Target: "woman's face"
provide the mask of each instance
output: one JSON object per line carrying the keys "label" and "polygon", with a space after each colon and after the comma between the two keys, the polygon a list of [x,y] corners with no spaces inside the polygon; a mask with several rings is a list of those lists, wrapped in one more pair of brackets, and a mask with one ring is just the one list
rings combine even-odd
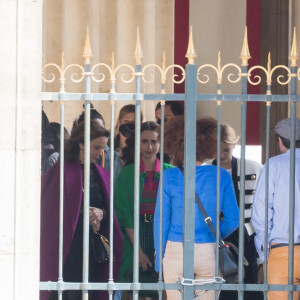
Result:
{"label": "woman's face", "polygon": [[159,150],[160,143],[159,142],[157,138],[158,137],[158,133],[156,131],[152,131],[146,130],[141,133],[141,140],[140,153],[142,158],[146,159],[150,159],[155,157]]}
{"label": "woman's face", "polygon": [[222,142],[220,144],[220,162],[221,166],[228,164],[231,164],[232,158],[232,154],[234,147],[235,149],[235,144],[230,144]]}
{"label": "woman's face", "polygon": [[135,113],[128,113],[122,117],[119,121],[120,125],[126,124],[129,123],[134,123],[135,121]]}
{"label": "woman's face", "polygon": [[[96,162],[101,154],[103,149],[104,149],[108,142],[108,138],[104,136],[102,136],[92,140],[90,143],[90,162]],[[83,163],[84,159],[84,144],[80,144],[80,159]]]}

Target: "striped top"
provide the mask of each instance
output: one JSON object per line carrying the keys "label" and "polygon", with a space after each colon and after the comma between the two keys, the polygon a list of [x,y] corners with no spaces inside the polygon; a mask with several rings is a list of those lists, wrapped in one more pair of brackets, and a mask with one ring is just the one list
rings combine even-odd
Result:
{"label": "striped top", "polygon": [[142,159],[141,158],[140,165],[140,172],[142,173],[146,173],[146,175],[144,179],[144,184],[142,193],[141,197],[140,208],[140,213],[141,215],[146,214],[154,214],[156,200],[159,182],[159,178],[155,177],[154,174],[155,172],[159,173],[160,171],[160,163],[159,159],[156,158],[156,164],[154,170],[150,171],[147,171],[145,167]]}

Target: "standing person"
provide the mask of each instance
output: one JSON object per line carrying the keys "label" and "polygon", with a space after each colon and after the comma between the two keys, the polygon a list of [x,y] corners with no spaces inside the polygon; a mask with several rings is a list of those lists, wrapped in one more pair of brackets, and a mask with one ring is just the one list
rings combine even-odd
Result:
{"label": "standing person", "polygon": [[[42,167],[42,175],[43,175],[57,162],[59,158],[60,146],[60,124],[55,122],[50,122],[47,127],[47,131],[46,144],[54,146],[53,147],[53,149],[49,149],[48,151],[48,155],[46,158]],[[69,135],[68,131],[64,127],[64,141],[68,140]]]}
{"label": "standing person", "polygon": [[[131,104],[130,104],[123,106],[120,111],[119,114],[115,128],[115,138],[114,142],[115,146],[115,150],[120,152],[123,147],[125,147],[126,143],[125,144],[126,137],[120,132],[119,131],[119,127],[124,124],[133,123],[135,123],[135,105]],[[143,120],[143,116],[141,112],[141,123]]]}
{"label": "standing person", "polygon": [[[84,151],[84,123],[74,129],[65,147],[64,180],[64,201],[63,264],[63,280],[67,282],[81,282],[83,266],[83,209]],[[109,263],[105,262],[98,264],[92,251],[92,236],[96,231],[109,239],[109,212],[110,208],[109,197],[109,173],[95,163],[101,152],[102,139],[109,137],[109,132],[94,122],[90,123],[90,205],[89,222],[90,226],[89,233],[89,282],[108,282]],[[41,204],[41,254],[40,277],[41,281],[58,281],[58,246],[59,224],[60,163],[57,163],[48,171],[42,179]],[[114,275],[117,280],[120,265],[122,238],[116,218],[114,216]],[[63,299],[82,300],[82,290],[63,291]],[[89,291],[89,300],[108,299],[108,291]],[[48,291],[42,291],[40,299],[57,299],[57,292],[51,292],[50,297]]]}
{"label": "standing person", "polygon": [[[257,251],[261,260],[267,262],[268,266],[268,284],[288,284],[288,270],[289,216],[290,174],[290,136],[291,120],[288,118],[277,123],[275,130],[276,136],[281,154],[269,159],[268,205],[268,248],[269,256],[265,258],[264,253],[265,217],[265,209],[266,165],[263,169],[259,179],[254,197],[254,202],[252,214],[252,222],[256,232],[255,243]],[[295,211],[293,212],[295,216],[294,235],[294,284],[300,284],[300,186],[300,119],[296,119],[295,174]],[[268,300],[288,300],[288,292],[270,291],[268,294]],[[294,292],[294,300],[300,300],[300,292]]]}
{"label": "standing person", "polygon": [[[110,171],[110,164],[112,153],[110,152],[112,152],[110,148],[107,144],[108,144],[109,137],[105,138],[107,139],[103,139],[102,151],[97,161],[97,164],[109,171]],[[96,122],[101,126],[105,128],[105,122],[103,117],[96,109],[92,108],[91,107],[90,114],[90,118],[91,120]],[[116,151],[114,151],[114,182],[116,182],[116,180],[119,174],[122,167],[122,165],[119,157],[119,153]],[[84,122],[84,113],[83,111],[73,123],[73,129],[75,128],[80,124]]]}
{"label": "standing person", "polygon": [[[184,115],[184,112],[182,104],[176,101],[166,101],[165,104],[165,121],[167,121],[171,118],[175,116]],[[155,117],[158,124],[161,124],[161,104],[160,102],[156,105],[155,112]]]}
{"label": "standing person", "polygon": [[[139,263],[141,271],[146,271],[154,267],[154,249],[153,226],[153,218],[160,173],[160,163],[156,155],[159,149],[160,144],[158,138],[158,129],[159,125],[154,122],[146,122],[141,124],[140,164],[140,235]],[[134,145],[135,143],[134,134],[126,140],[126,146],[123,150],[122,158],[125,162],[125,166],[121,171],[116,183],[115,190],[115,210],[123,235],[124,240],[123,245],[122,262],[119,277],[120,282],[132,282],[133,262],[134,226]],[[172,165],[164,164],[164,169],[171,168]],[[127,293],[123,292],[123,299]]]}
{"label": "standing person", "polygon": [[[245,162],[245,215],[245,236],[244,245],[245,252],[244,254],[249,264],[248,266],[245,266],[245,272],[244,283],[257,283],[258,281],[257,253],[255,248],[254,239],[255,232],[251,222],[251,208],[253,204],[253,196],[259,175],[263,167],[262,165],[252,160],[246,159]],[[234,148],[239,139],[234,130],[229,124],[221,124],[221,131],[220,160],[220,166],[227,170],[231,175],[235,191],[236,198],[239,206],[240,192],[240,170],[241,162],[240,158],[236,158],[232,154]],[[231,300],[238,299],[238,292],[234,291],[221,291],[219,299],[222,300]],[[261,299],[258,297],[263,297],[263,293],[259,292],[245,291],[244,296],[245,300],[256,300]],[[226,239],[226,240],[238,247],[239,243],[239,231],[237,230]],[[212,164],[217,166],[217,161],[213,159]]]}
{"label": "standing person", "polygon": [[[184,180],[181,169],[184,163],[184,119],[182,115],[171,119],[165,124],[165,149],[178,168],[167,169],[164,173],[163,190],[163,196],[162,203],[163,207],[162,222],[163,226],[162,233],[162,250],[164,283],[176,283],[179,278],[183,277],[183,250],[184,188]],[[217,123],[213,118],[207,117],[198,120],[196,126],[196,192],[211,219],[216,227],[216,220],[220,217],[216,215],[217,169],[215,166],[204,164],[205,160],[215,157],[216,153],[217,143],[216,135],[217,131]],[[195,279],[210,279],[215,276],[216,248],[216,240],[205,221],[195,201],[195,233],[194,256],[194,267]],[[232,182],[229,174],[222,167],[220,170],[220,210],[223,214],[223,218],[220,222],[220,234],[223,239],[231,234],[237,228],[239,223],[238,219],[239,213]],[[158,193],[155,211],[154,222],[154,231],[156,256],[155,267],[157,272],[159,269],[159,243],[160,197]],[[174,290],[166,290],[168,300],[182,300],[180,291]],[[214,291],[209,291],[199,299],[208,300],[216,299]]]}

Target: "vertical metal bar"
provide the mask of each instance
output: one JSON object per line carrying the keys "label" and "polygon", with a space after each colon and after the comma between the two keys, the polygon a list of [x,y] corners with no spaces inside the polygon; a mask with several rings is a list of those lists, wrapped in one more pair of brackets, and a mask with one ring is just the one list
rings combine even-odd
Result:
{"label": "vertical metal bar", "polygon": [[[294,271],[294,223],[295,201],[295,144],[296,122],[296,103],[293,99],[290,103],[291,128],[290,137],[290,180],[289,211],[289,249],[288,272],[288,281],[289,285],[293,285]],[[292,77],[291,84],[291,94],[296,96],[297,90],[297,77]],[[292,66],[291,70],[293,74],[297,74],[297,67]],[[293,293],[292,290],[289,294],[289,300],[293,300]]]}
{"label": "vertical metal bar", "polygon": [[[269,100],[266,104],[266,160],[265,165],[266,169],[265,182],[265,223],[264,244],[264,259],[265,257],[264,264],[264,284],[268,284],[267,279],[268,269],[267,265],[268,249],[268,210],[269,188],[269,152],[270,130],[270,113],[271,103]],[[264,300],[267,300],[267,292],[264,292]]]}
{"label": "vertical metal bar", "polygon": [[[194,245],[195,237],[194,239],[195,218],[190,216],[195,216],[195,173],[196,151],[196,121],[197,101],[196,103],[197,95],[197,66],[194,64],[186,64],[185,99],[185,122],[184,135],[185,139],[184,150],[184,224],[183,247],[184,252],[183,273],[184,278],[189,279],[194,279]],[[183,288],[184,296],[184,300],[188,300],[193,299],[194,290],[194,286],[189,286],[185,285]]]}
{"label": "vertical metal bar", "polygon": [[[84,115],[84,168],[84,199],[83,230],[83,283],[86,284],[88,283],[89,263],[89,222],[90,192],[90,101],[86,99],[84,106],[85,110]],[[85,80],[85,93],[90,93],[91,87],[91,80],[90,75],[86,75]],[[82,300],[88,300],[88,290],[82,290]],[[85,72],[90,72],[90,65],[88,62],[85,66]]]}
{"label": "vertical metal bar", "polygon": [[[60,211],[59,220],[59,262],[58,269],[59,267],[58,274],[58,283],[62,283],[63,281],[63,224],[64,202],[64,104],[62,101],[60,108],[60,124],[61,122],[60,129],[60,192],[60,196],[59,213]],[[62,291],[58,291],[58,300],[62,300]]]}
{"label": "vertical metal bar", "polygon": [[[221,101],[218,100],[217,103],[217,191],[216,212],[216,217],[217,215],[216,222],[216,237],[220,237],[220,220],[218,216],[220,215],[220,152],[221,132]],[[216,238],[216,268],[215,272],[217,277],[219,274],[219,238]],[[215,299],[217,300],[219,295],[219,292],[215,292]]]}
{"label": "vertical metal bar", "polygon": [[[289,1],[288,6],[288,53],[292,52],[291,51],[293,34],[293,26],[294,22],[293,11],[293,0],[287,0]],[[291,85],[289,85],[288,88],[288,93],[291,94]],[[290,59],[289,62],[289,67],[290,65]]]}
{"label": "vertical metal bar", "polygon": [[[160,195],[159,212],[160,210],[159,231],[159,283],[163,283],[162,274],[162,233],[163,221],[162,223],[163,215],[163,204],[162,206],[163,200],[163,166],[164,160],[163,162],[164,156],[164,129],[165,121],[164,123],[165,115],[165,101],[161,101],[161,126],[160,135],[161,133],[160,142],[160,189],[159,191]],[[162,293],[163,292],[159,291],[159,300],[162,300]]]}
{"label": "vertical metal bar", "polygon": [[[244,222],[245,200],[245,155],[246,133],[246,128],[247,106],[247,102],[243,100],[241,107],[241,143],[240,178],[240,188],[239,211],[239,269],[238,280],[239,284],[243,284],[243,272],[244,264],[243,266],[244,250]],[[247,94],[247,77],[243,75],[242,80],[241,94]],[[244,291],[238,290],[238,299],[240,300],[244,299]],[[247,75],[247,65],[242,65],[242,73]]]}
{"label": "vertical metal bar", "polygon": [[[113,275],[113,251],[114,247],[113,240],[113,229],[114,223],[113,225],[114,218],[113,220],[114,213],[113,215],[114,205],[114,123],[115,105],[115,101],[111,100],[111,121],[110,144],[111,157],[110,162],[110,238],[109,236],[110,244],[110,252],[111,254],[109,258],[109,283],[113,283],[114,280]],[[109,291],[109,299],[112,300],[113,298],[113,291]]]}
{"label": "vertical metal bar", "polygon": [[[134,240],[133,271],[133,282],[136,286],[139,281],[139,227],[140,214],[139,216],[140,210],[140,142],[141,120],[141,101],[137,99],[135,110],[135,146],[134,181]],[[136,92],[138,95],[141,91],[141,75],[136,75]],[[133,300],[138,300],[138,296],[139,294],[138,290],[133,290]],[[137,63],[136,68],[137,74],[141,74],[141,65]]]}

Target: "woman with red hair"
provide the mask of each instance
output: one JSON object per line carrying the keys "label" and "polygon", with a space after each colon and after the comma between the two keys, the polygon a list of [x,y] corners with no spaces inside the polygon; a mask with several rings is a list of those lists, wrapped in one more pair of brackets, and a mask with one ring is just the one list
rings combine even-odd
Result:
{"label": "woman with red hair", "polygon": [[[183,245],[184,193],[184,179],[181,171],[184,163],[184,120],[183,116],[171,118],[165,125],[165,151],[171,158],[177,168],[167,169],[164,173],[162,206],[163,204],[163,214],[161,216],[159,203],[160,203],[159,194],[157,199],[154,220],[154,230],[156,257],[155,267],[157,272],[159,269],[159,225],[160,217],[162,217],[163,228],[162,231],[162,246],[163,268],[164,279],[165,283],[176,283],[179,278],[183,276]],[[217,167],[210,165],[205,165],[205,161],[216,156],[217,140],[217,123],[212,117],[206,117],[198,120],[196,124],[196,183],[195,190],[213,223],[216,227],[216,221],[220,216],[216,216]],[[195,201],[195,222],[194,267],[195,279],[208,279],[215,277],[215,264],[216,240],[205,221]],[[223,239],[231,234],[238,226],[239,222],[238,218],[239,214],[233,187],[232,181],[229,174],[224,169],[220,169],[220,210],[224,216],[220,224],[220,234]],[[177,290],[167,290],[167,299],[172,300],[181,299],[181,293]],[[200,296],[202,300],[211,300],[215,299],[214,291],[209,291]]]}

